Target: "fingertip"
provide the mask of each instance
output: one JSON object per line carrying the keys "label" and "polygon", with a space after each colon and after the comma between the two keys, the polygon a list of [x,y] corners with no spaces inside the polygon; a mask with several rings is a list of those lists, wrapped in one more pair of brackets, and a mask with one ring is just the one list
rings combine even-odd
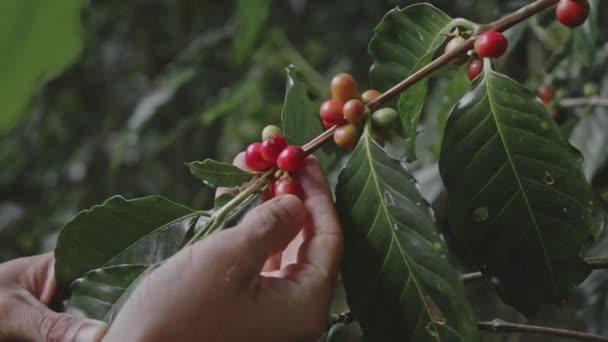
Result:
{"label": "fingertip", "polygon": [[305,223],[306,215],[306,209],[302,200],[296,196],[290,194],[281,195],[268,202],[274,202],[278,205],[282,207],[288,212],[291,217],[291,221],[296,225],[301,225]]}
{"label": "fingertip", "polygon": [[247,170],[247,168],[245,162],[245,152],[239,152],[235,157],[233,161],[233,165],[234,165],[241,169],[246,170]]}

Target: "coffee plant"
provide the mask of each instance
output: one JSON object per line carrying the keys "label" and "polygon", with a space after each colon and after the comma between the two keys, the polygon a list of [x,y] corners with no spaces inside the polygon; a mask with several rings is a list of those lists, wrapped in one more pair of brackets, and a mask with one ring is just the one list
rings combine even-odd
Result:
{"label": "coffee plant", "polygon": [[[584,259],[585,251],[601,234],[604,222],[603,200],[589,184],[590,173],[579,152],[568,143],[571,124],[566,126],[556,109],[559,98],[552,84],[542,84],[534,91],[496,70],[494,59],[506,54],[514,36],[502,33],[556,5],[554,18],[570,29],[584,24],[593,11],[588,0],[537,0],[489,24],[478,24],[463,18],[452,18],[431,4],[423,3],[390,10],[376,27],[368,49],[373,61],[369,74],[373,89],[360,89],[352,75],[341,73],[330,82],[330,99],[311,98],[307,82],[292,65],[287,68],[287,86],[280,126],[265,127],[261,141],[250,144],[245,152],[246,169],[208,159],[185,164],[206,187],[236,189],[217,198],[213,209],[193,209],[159,196],[130,199],[117,196],[77,215],[62,228],[55,251],[57,280],[66,295],[64,310],[111,323],[140,281],[178,251],[222,229],[229,229],[248,211],[270,197],[290,194],[303,197],[303,190],[293,175],[313,153],[326,169],[344,162],[333,193],[344,233],[345,251],[341,275],[351,312],[330,315],[327,341],[345,341],[347,327],[356,320],[366,341],[480,341],[480,332],[544,334],[588,341],[604,341],[608,338],[564,329],[509,323],[502,320],[479,321],[463,286],[473,282],[488,282],[503,302],[530,318],[546,305],[561,305],[595,269],[608,268],[607,259]],[[439,156],[439,172],[447,191],[449,231],[441,230],[409,167],[416,159],[418,126],[429,88],[428,77],[440,77],[449,63],[470,80],[450,102],[451,109],[445,122]],[[480,272],[462,274],[460,263]],[[592,96],[598,91],[590,85],[583,90]]]}

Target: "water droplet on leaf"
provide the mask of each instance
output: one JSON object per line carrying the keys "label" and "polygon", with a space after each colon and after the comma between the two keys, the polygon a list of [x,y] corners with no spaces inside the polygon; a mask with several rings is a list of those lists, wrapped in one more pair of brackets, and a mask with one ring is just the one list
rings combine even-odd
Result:
{"label": "water droplet on leaf", "polygon": [[547,185],[553,185],[555,183],[555,179],[547,172],[545,170],[545,177],[543,178],[543,182]]}

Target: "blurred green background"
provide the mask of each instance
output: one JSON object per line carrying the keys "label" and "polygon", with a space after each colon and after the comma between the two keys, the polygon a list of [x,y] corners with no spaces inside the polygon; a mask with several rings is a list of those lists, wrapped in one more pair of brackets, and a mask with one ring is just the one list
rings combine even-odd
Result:
{"label": "blurred green background", "polygon": [[[157,193],[195,208],[209,207],[213,193],[190,175],[183,162],[208,158],[228,161],[249,142],[258,139],[263,125],[279,122],[285,87],[285,66],[294,63],[316,94],[327,95],[329,78],[337,72],[352,72],[365,90],[367,86],[367,71],[372,61],[365,51],[376,24],[389,9],[418,1],[366,0],[274,0],[201,1],[197,0],[59,0],[4,0],[0,2],[0,238],[0,261],[53,249],[58,230],[73,215],[117,193],[129,198]],[[560,96],[581,96],[583,85],[592,82],[602,87],[608,62],[605,44],[608,30],[608,1],[592,0],[595,16],[590,25],[572,33],[556,25],[550,12],[509,32],[513,52],[498,62],[498,68],[533,88],[548,80],[560,87]],[[440,182],[434,171],[443,119],[452,98],[468,85],[463,71],[451,69],[449,78],[432,81],[433,88],[424,118],[425,134],[421,134],[421,161],[412,166],[442,219]],[[608,310],[608,276],[594,280],[590,291],[582,291],[565,310],[550,310],[538,321],[607,333],[608,324],[597,324]],[[485,23],[530,1],[443,0],[430,2],[453,17],[463,17]],[[560,112],[560,123],[573,128],[582,117],[597,114],[590,108]],[[496,311],[493,295],[486,289],[473,289],[480,297],[480,311]],[[601,191],[607,183],[604,162],[599,162],[592,179]],[[517,336],[496,340],[531,341]],[[607,137],[591,147],[606,146]],[[593,310],[580,311],[582,305]]]}

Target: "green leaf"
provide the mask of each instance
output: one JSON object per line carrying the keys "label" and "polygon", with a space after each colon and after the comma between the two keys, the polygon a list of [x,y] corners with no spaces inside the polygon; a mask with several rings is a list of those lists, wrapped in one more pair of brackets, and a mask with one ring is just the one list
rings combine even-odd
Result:
{"label": "green leaf", "polygon": [[[319,114],[320,102],[311,99],[308,86],[292,64],[286,68],[287,74],[287,80],[285,101],[281,117],[283,132],[287,140],[292,144],[303,145],[311,140],[324,131]],[[333,160],[324,150],[320,150],[314,153],[319,159],[325,170]]]}
{"label": "green leaf", "polygon": [[598,176],[600,172],[608,167],[608,110],[604,107],[597,107],[590,116],[581,119],[572,132],[570,139],[571,144],[579,149],[584,157],[584,170],[588,180],[592,181]]}
{"label": "green leaf", "polygon": [[214,187],[237,187],[250,180],[255,174],[243,170],[231,164],[222,163],[209,159],[207,159],[202,162],[195,162],[187,163],[187,165],[194,176],[204,182],[207,186]]}
{"label": "green leaf", "polygon": [[237,62],[242,63],[245,59],[253,50],[268,16],[270,8],[271,0],[237,0],[237,31],[234,40],[234,50]]}
{"label": "green leaf", "polygon": [[2,77],[0,84],[0,103],[2,103],[2,115],[0,115],[0,135],[15,125],[25,112],[28,102],[42,80],[61,70],[79,54],[82,47],[80,20],[80,11],[83,1],[79,0],[69,0],[54,2],[43,0],[6,0],[0,2],[0,47],[2,53],[0,57],[0,73]]}
{"label": "green leaf", "polygon": [[440,147],[448,115],[452,108],[460,99],[465,93],[470,84],[467,74],[461,69],[457,68],[438,80],[437,81],[433,90],[429,95],[426,102],[424,110],[424,133],[419,137],[418,146],[419,157],[423,160],[429,160],[434,161],[438,160]]}
{"label": "green leaf", "polygon": [[[375,33],[369,45],[368,52],[375,59],[370,71],[370,77],[373,87],[380,90],[386,90],[431,62],[438,48],[442,45],[446,38],[443,34],[450,31],[454,24],[451,18],[435,7],[429,4],[424,3],[410,6],[404,9],[396,8],[388,12],[374,31]],[[398,106],[407,142],[406,146],[407,156],[410,160],[416,160],[415,143],[418,123],[422,110],[427,90],[427,80],[424,79],[402,93],[399,99]]]}
{"label": "green leaf", "polygon": [[147,274],[154,269],[147,265],[120,265],[97,269],[89,272],[82,278],[78,279],[72,284],[71,289],[72,294],[66,306],[66,312],[76,315],[104,321],[111,323],[114,319],[122,306],[143,278]]}
{"label": "green leaf", "polygon": [[346,166],[341,173],[336,191],[336,206],[344,229],[345,249],[342,274],[349,305],[369,341],[478,341],[477,329],[471,306],[466,300],[459,274],[448,261],[446,247],[436,227],[430,208],[418,192],[415,181],[400,163],[389,158],[366,132],[352,154]]}
{"label": "green leaf", "polygon": [[184,238],[200,213],[159,196],[153,196],[130,200],[116,196],[97,206],[82,212],[64,226],[59,236],[55,253],[56,260],[55,271],[59,285],[66,290],[75,279],[85,276],[88,271],[103,267],[125,264],[133,264],[152,265],[169,257],[179,250],[185,242]]}
{"label": "green leaf", "polygon": [[586,278],[590,271],[581,258],[582,248],[600,234],[603,219],[601,211],[582,172],[580,156],[561,135],[559,129],[535,94],[508,77],[494,72],[487,60],[484,74],[475,81],[468,92],[450,113],[440,156],[440,172],[448,191],[449,201],[449,221],[454,235],[471,253],[487,278],[492,280],[504,301],[526,314],[533,313],[544,304],[561,302],[573,288]]}

